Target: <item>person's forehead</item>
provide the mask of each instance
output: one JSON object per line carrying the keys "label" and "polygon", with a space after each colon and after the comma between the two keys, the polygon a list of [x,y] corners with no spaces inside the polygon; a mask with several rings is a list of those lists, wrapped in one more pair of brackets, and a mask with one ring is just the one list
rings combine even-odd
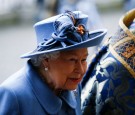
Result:
{"label": "person's forehead", "polygon": [[81,49],[77,49],[69,50],[61,51],[60,54],[65,55],[77,55],[78,53],[85,54],[87,55],[88,53],[88,49],[86,48],[79,48]]}

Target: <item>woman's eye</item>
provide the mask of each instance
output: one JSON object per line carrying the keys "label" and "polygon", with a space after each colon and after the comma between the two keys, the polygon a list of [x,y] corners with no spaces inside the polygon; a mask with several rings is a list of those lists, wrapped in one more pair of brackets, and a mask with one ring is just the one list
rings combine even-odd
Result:
{"label": "woman's eye", "polygon": [[72,62],[76,63],[78,60],[79,59],[74,58],[70,58],[69,61]]}
{"label": "woman's eye", "polygon": [[82,62],[86,62],[87,59],[82,59]]}
{"label": "woman's eye", "polygon": [[72,58],[68,60],[72,61],[75,61],[75,63],[77,59]]}

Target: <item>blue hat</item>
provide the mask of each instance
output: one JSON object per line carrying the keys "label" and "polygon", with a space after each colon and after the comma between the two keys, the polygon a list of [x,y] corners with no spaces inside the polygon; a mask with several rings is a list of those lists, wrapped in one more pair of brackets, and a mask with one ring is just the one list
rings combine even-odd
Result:
{"label": "blue hat", "polygon": [[44,20],[36,23],[34,26],[36,32],[37,40],[37,48],[33,51],[28,53],[21,56],[23,58],[30,58],[39,54],[47,53],[57,51],[68,50],[76,48],[81,48],[94,46],[100,44],[100,43],[105,35],[106,35],[107,31],[106,29],[98,30],[90,32],[87,30],[86,25],[88,18],[88,16],[79,11],[76,11],[72,12],[68,11],[64,13]]}

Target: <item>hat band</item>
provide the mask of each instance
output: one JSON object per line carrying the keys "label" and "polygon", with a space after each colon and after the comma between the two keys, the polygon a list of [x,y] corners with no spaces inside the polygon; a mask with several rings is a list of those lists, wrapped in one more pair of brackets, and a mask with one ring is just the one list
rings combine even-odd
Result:
{"label": "hat band", "polygon": [[84,25],[80,24],[80,25],[77,26],[79,27],[72,26],[74,25],[70,25],[64,26],[64,28],[58,33],[53,33],[50,39],[46,41],[46,39],[44,39],[45,41],[39,44],[37,50],[39,51],[48,50],[54,48],[56,48],[56,46],[61,48],[64,48],[71,45],[76,45],[74,44],[79,43],[86,40],[88,37],[88,31],[86,30]]}

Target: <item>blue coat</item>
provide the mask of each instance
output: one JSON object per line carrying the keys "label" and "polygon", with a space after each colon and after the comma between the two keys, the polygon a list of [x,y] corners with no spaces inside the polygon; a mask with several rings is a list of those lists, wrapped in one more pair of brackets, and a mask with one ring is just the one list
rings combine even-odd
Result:
{"label": "blue coat", "polygon": [[80,89],[78,86],[76,94],[74,91],[67,91],[63,92],[61,96],[59,97],[56,96],[40,78],[29,61],[28,62],[25,67],[18,72],[16,73],[12,76],[8,78],[5,82],[0,85],[0,115],[49,115],[81,115],[80,104]]}

